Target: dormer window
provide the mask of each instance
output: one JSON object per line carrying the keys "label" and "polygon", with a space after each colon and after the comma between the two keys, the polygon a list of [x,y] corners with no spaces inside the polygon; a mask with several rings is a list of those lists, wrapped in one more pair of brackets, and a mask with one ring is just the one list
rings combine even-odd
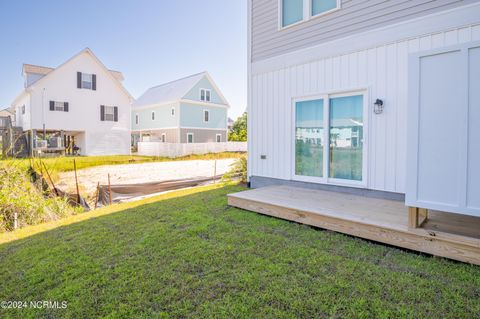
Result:
{"label": "dormer window", "polygon": [[207,89],[200,89],[200,100],[206,102],[210,102],[211,100],[211,90]]}
{"label": "dormer window", "polygon": [[96,90],[96,75],[87,73],[77,72],[77,88],[93,90]]}

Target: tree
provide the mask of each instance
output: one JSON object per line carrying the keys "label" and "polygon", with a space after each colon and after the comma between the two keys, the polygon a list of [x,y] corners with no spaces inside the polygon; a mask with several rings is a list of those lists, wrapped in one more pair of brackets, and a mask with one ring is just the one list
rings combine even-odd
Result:
{"label": "tree", "polygon": [[233,125],[231,130],[229,131],[228,138],[229,141],[236,141],[243,142],[247,141],[247,114],[245,111],[241,116],[237,118]]}

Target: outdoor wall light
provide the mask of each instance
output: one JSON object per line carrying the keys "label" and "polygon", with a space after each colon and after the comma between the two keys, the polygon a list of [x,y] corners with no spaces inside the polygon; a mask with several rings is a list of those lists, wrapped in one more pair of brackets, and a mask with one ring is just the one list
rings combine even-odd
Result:
{"label": "outdoor wall light", "polygon": [[376,99],[375,103],[374,104],[374,113],[376,114],[380,114],[382,113],[384,108],[384,104],[382,100],[380,99]]}

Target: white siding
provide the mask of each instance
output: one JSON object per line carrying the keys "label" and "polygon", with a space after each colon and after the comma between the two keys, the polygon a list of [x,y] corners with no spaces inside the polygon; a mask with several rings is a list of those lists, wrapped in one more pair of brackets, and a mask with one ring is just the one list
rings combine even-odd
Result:
{"label": "white siding", "polygon": [[[324,58],[275,70],[251,75],[250,138],[250,176],[259,176],[291,180],[292,166],[292,98],[336,91],[346,91],[354,89],[368,89],[369,113],[368,188],[378,190],[405,193],[406,159],[407,95],[408,57],[409,53],[480,39],[480,25],[473,26],[444,31],[378,46],[339,55]],[[373,102],[377,98],[384,99],[385,111],[379,115],[372,114]],[[261,160],[260,155],[266,155],[267,159]]]}

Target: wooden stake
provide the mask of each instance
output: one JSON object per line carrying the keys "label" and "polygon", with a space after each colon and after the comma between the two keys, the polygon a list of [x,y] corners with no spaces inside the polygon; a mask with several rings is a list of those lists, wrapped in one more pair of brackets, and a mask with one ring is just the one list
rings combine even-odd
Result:
{"label": "wooden stake", "polygon": [[216,176],[217,164],[217,160],[215,160],[214,163],[214,173],[213,178],[215,184],[216,182]]}
{"label": "wooden stake", "polygon": [[111,206],[112,204],[112,194],[111,187],[110,178],[110,174],[108,174],[108,181],[109,197],[109,202]]}
{"label": "wooden stake", "polygon": [[97,207],[98,201],[99,191],[99,187],[100,183],[98,181],[97,186],[96,195],[94,209],[98,208]]}
{"label": "wooden stake", "polygon": [[80,204],[80,198],[79,189],[77,173],[76,164],[75,158],[73,161],[74,167],[75,179],[76,185],[77,199],[77,203]]}
{"label": "wooden stake", "polygon": [[54,191],[57,197],[58,196],[59,196],[58,192],[52,179],[46,166],[42,160],[41,163],[42,164],[44,168],[46,173],[49,180],[52,185]]}

